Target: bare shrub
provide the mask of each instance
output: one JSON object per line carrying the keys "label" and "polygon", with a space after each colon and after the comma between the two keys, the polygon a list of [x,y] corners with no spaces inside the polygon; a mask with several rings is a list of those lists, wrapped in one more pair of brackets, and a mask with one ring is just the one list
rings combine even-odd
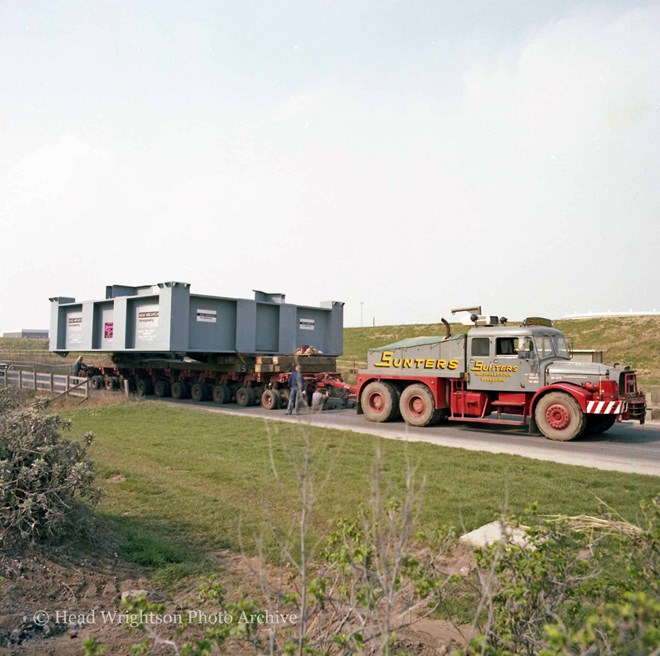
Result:
{"label": "bare shrub", "polygon": [[0,390],[0,541],[5,544],[32,543],[61,536],[75,526],[82,517],[86,502],[94,506],[100,497],[100,490],[94,485],[94,467],[86,456],[93,437],[91,433],[85,435],[82,443],[61,438],[60,432],[70,427],[70,421],[47,411],[48,400],[37,398],[27,405],[20,405],[20,397],[11,390]]}

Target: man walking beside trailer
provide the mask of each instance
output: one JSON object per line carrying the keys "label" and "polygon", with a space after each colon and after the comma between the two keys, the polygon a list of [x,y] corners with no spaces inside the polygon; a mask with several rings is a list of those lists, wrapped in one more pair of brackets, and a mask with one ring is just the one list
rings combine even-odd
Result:
{"label": "man walking beside trailer", "polygon": [[301,400],[304,387],[304,378],[302,374],[300,365],[296,365],[295,369],[291,373],[288,380],[290,391],[287,409],[287,414],[291,415],[294,408],[296,414],[299,414]]}

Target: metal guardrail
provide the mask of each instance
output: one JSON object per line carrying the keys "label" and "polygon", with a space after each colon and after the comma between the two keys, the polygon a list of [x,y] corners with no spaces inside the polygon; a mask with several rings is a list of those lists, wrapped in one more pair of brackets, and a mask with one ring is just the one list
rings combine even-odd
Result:
{"label": "metal guardrail", "polygon": [[88,378],[50,373],[42,373],[21,369],[10,368],[0,369],[0,385],[16,387],[20,389],[29,389],[34,391],[55,394],[54,399],[63,396],[71,396],[87,400],[90,395],[90,382]]}

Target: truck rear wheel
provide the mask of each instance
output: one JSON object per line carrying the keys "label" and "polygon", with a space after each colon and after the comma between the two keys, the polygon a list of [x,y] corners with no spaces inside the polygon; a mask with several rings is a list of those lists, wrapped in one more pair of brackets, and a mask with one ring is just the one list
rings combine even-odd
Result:
{"label": "truck rear wheel", "polygon": [[374,422],[387,422],[392,420],[398,416],[399,410],[399,397],[398,392],[394,386],[388,383],[380,381],[374,381],[367,385],[361,395],[361,406],[363,413],[368,420]]}
{"label": "truck rear wheel", "polygon": [[405,388],[401,394],[400,403],[400,412],[405,422],[414,426],[424,427],[438,422],[441,416],[442,411],[436,410],[433,395],[428,387],[422,384],[412,384]]}
{"label": "truck rear wheel", "polygon": [[551,440],[568,441],[579,437],[584,431],[586,424],[586,418],[582,411],[578,402],[571,395],[561,392],[551,392],[542,397],[538,402],[534,411],[534,416],[537,426],[543,435]]}
{"label": "truck rear wheel", "polygon": [[597,434],[605,432],[611,428],[616,421],[616,415],[588,415],[586,418],[586,423],[585,434]]}

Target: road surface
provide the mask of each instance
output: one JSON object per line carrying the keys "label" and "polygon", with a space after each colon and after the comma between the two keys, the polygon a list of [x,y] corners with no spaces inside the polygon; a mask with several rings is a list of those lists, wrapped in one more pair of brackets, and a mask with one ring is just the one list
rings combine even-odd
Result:
{"label": "road surface", "polygon": [[588,436],[569,442],[554,442],[538,434],[530,435],[526,429],[452,422],[425,428],[410,427],[401,421],[389,423],[373,423],[356,414],[355,410],[335,410],[318,413],[301,412],[300,416],[287,416],[284,410],[269,411],[259,406],[244,408],[234,405],[217,405],[209,402],[197,403],[190,400],[160,400],[156,402],[198,408],[211,412],[240,416],[261,417],[271,420],[299,422],[321,427],[332,428],[379,436],[384,438],[415,442],[426,442],[443,446],[514,455],[572,465],[584,466],[613,471],[660,476],[660,422],[651,422],[643,426],[632,422],[620,422],[603,434]]}

